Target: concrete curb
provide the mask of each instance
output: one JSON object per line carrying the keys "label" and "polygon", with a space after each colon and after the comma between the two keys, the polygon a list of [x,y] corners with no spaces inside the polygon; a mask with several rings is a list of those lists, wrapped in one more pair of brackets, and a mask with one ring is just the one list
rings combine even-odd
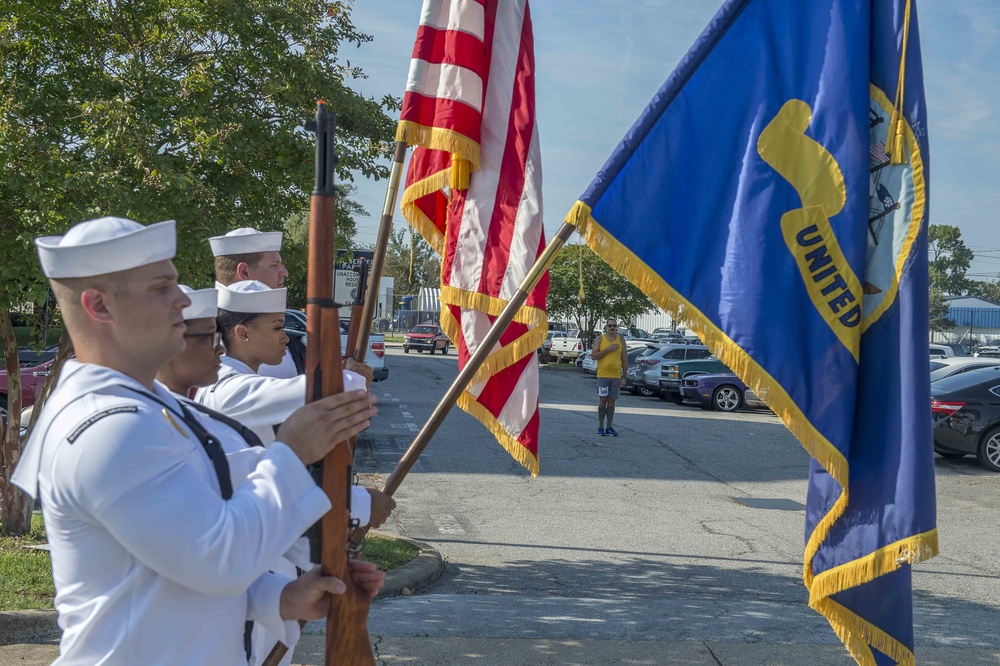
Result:
{"label": "concrete curb", "polygon": [[57,612],[53,610],[28,610],[0,612],[0,645],[8,645],[22,643],[36,642],[44,640],[57,639],[61,633],[57,623]]}
{"label": "concrete curb", "polygon": [[408,543],[419,549],[419,554],[411,561],[386,573],[385,585],[379,592],[377,599],[381,599],[408,594],[405,590],[412,592],[424,587],[439,578],[445,567],[443,559],[439,552],[428,544],[397,535],[372,531],[372,533],[382,537],[397,539]]}
{"label": "concrete curb", "polygon": [[[373,532],[372,533],[385,538],[399,539],[410,544],[419,549],[419,554],[411,561],[386,573],[385,585],[378,595],[378,599],[405,595],[423,587],[440,577],[445,567],[441,554],[428,544],[389,533]],[[57,623],[57,614],[54,610],[29,610],[0,612],[0,645],[10,645],[59,639],[61,631]]]}

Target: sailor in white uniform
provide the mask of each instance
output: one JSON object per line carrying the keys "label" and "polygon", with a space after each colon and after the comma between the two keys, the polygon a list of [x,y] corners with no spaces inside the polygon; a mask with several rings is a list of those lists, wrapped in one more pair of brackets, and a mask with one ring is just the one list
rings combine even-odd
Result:
{"label": "sailor in white uniform", "polygon": [[331,506],[302,464],[320,458],[338,442],[364,428],[372,411],[371,400],[345,393],[312,404],[286,421],[280,442],[273,442],[240,484],[234,484],[219,442],[154,378],[158,369],[184,348],[182,311],[191,302],[178,288],[172,261],[176,244],[173,220],[146,227],[122,218],[103,218],[75,225],[65,236],[37,238],[38,253],[76,347],[77,361],[68,361],[13,474],[13,482],[33,497],[41,497],[51,554],[62,640],[57,665],[244,664],[243,628],[249,618],[293,642],[294,620],[324,616],[330,593],[340,593],[344,585],[335,579],[313,575],[295,580],[267,572],[267,567]]}
{"label": "sailor in white uniform", "polygon": [[[253,280],[240,282],[218,289],[219,327],[228,354],[222,357],[222,366],[216,383],[197,389],[195,401],[241,423],[253,432],[266,448],[274,441],[274,428],[305,404],[306,390],[305,375],[298,375],[290,379],[263,377],[255,373],[262,363],[279,359],[285,348],[287,337],[283,329],[286,289],[270,289],[262,283]],[[293,576],[297,569],[309,570],[314,566],[310,559],[308,541],[302,538],[274,566],[275,571]],[[372,491],[354,486],[351,497],[351,518],[363,526],[372,521]],[[254,630],[251,664],[259,664],[278,638],[262,626]],[[366,380],[352,371],[343,370],[344,391],[366,390]],[[391,511],[391,507],[374,517],[375,526],[380,525]],[[291,663],[291,651],[281,663],[285,666]]]}
{"label": "sailor in white uniform", "polygon": [[[288,272],[282,262],[280,253],[283,236],[281,232],[263,232],[250,228],[239,228],[224,235],[210,238],[209,242],[215,259],[216,287],[229,286],[239,281],[256,280],[273,289],[283,288]],[[275,364],[265,363],[258,368],[257,374],[268,377],[283,378],[293,378],[299,374],[290,349],[286,349],[281,361]],[[348,358],[346,368],[365,376],[369,388],[372,381],[372,369],[363,362]],[[305,344],[307,338],[303,337],[297,344]]]}
{"label": "sailor in white uniform", "polygon": [[[266,447],[274,440],[274,427],[281,424],[293,412],[305,404],[306,378],[301,374],[287,380],[261,376],[256,373],[262,364],[280,357],[288,340],[282,328],[286,297],[286,289],[270,289],[261,282],[245,281],[218,289],[219,327],[227,353],[221,359],[222,366],[216,383],[197,389],[194,400],[239,422],[254,432]],[[351,517],[362,525],[380,526],[395,503],[385,495],[390,505],[383,511],[381,507],[383,493],[354,486],[352,494]],[[365,390],[365,379],[352,371],[343,370],[344,391]],[[380,501],[380,509],[373,522],[371,513],[373,495]]]}
{"label": "sailor in white uniform", "polygon": [[[273,289],[283,288],[288,272],[282,261],[280,253],[283,237],[282,232],[263,232],[250,228],[239,228],[224,235],[210,238],[209,242],[215,259],[216,287],[228,286],[241,281],[256,280]],[[298,374],[292,355],[286,350],[278,363],[262,364],[256,373],[263,376],[279,378],[295,378]]]}

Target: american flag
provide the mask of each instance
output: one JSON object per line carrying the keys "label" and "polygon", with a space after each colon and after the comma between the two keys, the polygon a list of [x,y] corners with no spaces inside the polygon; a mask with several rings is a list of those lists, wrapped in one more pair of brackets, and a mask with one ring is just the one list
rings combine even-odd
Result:
{"label": "american flag", "polygon": [[[460,367],[464,367],[545,246],[541,207],[541,166],[535,114],[534,61],[531,18],[527,0],[424,0],[396,138],[416,147],[409,163],[402,204],[403,214],[442,256],[441,325],[458,349]],[[533,473],[538,474],[538,366],[535,354],[547,332],[545,302],[548,289],[547,275],[531,294],[472,383],[457,404],[482,422],[514,458]]]}
{"label": "american flag", "polygon": [[885,151],[885,143],[880,141],[870,146],[870,166],[874,167],[887,164],[891,160]]}

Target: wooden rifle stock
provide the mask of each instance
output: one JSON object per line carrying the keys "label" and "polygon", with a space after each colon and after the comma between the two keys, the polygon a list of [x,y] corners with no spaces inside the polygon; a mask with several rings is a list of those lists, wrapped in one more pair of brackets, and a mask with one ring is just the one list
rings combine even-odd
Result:
{"label": "wooden rifle stock", "polygon": [[[306,353],[307,403],[343,391],[340,327],[338,307],[333,298],[334,257],[335,253],[334,118],[321,100],[317,105],[315,129],[317,139],[316,156],[316,183],[311,199],[307,295],[307,331],[309,342]],[[335,447],[322,461],[322,485],[333,507],[321,520],[321,567],[324,574],[339,578],[346,585],[346,593],[332,597],[326,630],[326,665],[374,666],[375,662],[367,631],[370,598],[353,583],[348,565],[347,537],[350,526],[349,508],[352,485],[353,452],[346,442]],[[277,665],[288,649],[279,643],[266,658],[265,666]]]}

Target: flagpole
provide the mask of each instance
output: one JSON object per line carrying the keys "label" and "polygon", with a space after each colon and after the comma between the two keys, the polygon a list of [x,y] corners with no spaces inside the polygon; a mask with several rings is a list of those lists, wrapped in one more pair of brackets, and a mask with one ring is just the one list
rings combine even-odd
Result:
{"label": "flagpole", "polygon": [[[401,483],[461,395],[469,385],[479,369],[490,355],[505,330],[552,262],[557,253],[578,227],[568,223],[564,223],[522,281],[514,295],[497,318],[489,332],[479,345],[476,351],[453,382],[382,487],[382,491],[391,496]],[[350,541],[357,543],[361,538],[355,533],[366,528],[355,528]]]}
{"label": "flagpole", "polygon": [[398,189],[407,147],[406,142],[396,141],[394,154],[386,192],[384,205],[370,272],[367,292],[354,354],[355,360],[363,363],[367,355],[372,323],[376,311],[379,292],[379,284],[383,272],[387,247],[392,228],[393,217],[397,201]]}

